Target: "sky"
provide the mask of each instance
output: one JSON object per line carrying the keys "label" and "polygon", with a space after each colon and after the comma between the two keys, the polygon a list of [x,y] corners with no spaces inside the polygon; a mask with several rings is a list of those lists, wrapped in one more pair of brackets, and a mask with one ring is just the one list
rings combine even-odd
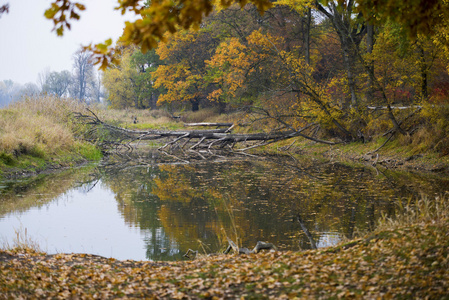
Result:
{"label": "sky", "polygon": [[117,0],[82,0],[76,1],[84,4],[86,8],[79,21],[73,21],[71,31],[65,30],[64,37],[59,37],[52,31],[53,23],[44,17],[45,10],[50,7],[51,0],[0,0],[0,6],[9,2],[9,13],[0,15],[0,81],[11,80],[18,84],[37,83],[39,74],[46,70],[53,71],[72,70],[72,55],[83,45],[102,42],[111,37],[115,42],[122,33],[125,21],[130,18],[113,9],[117,6]]}

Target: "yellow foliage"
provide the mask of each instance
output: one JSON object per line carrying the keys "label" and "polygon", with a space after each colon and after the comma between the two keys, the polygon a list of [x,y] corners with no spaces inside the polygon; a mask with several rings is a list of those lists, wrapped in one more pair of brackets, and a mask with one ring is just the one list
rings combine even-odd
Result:
{"label": "yellow foliage", "polygon": [[299,13],[303,13],[309,8],[313,7],[314,3],[314,1],[312,0],[280,0],[276,2],[275,1],[275,5],[285,5],[289,7],[293,10],[297,11]]}
{"label": "yellow foliage", "polygon": [[191,54],[185,52],[192,47],[189,46],[197,40],[201,33],[192,31],[185,30],[177,33],[167,39],[167,43],[162,44],[156,49],[156,53],[167,63],[161,65],[152,73],[155,88],[165,88],[165,92],[159,96],[157,104],[168,103],[178,101],[192,101],[196,100],[202,96],[202,87],[204,84],[204,78],[203,69],[198,64],[198,62],[192,60]]}
{"label": "yellow foliage", "polygon": [[264,34],[259,30],[255,30],[246,38],[247,44],[243,44],[240,39],[233,37],[227,39],[220,44],[211,60],[205,61],[213,76],[213,81],[219,88],[208,95],[208,99],[213,100],[217,100],[221,97],[227,100],[238,97],[238,90],[245,88],[246,78],[255,72],[258,65],[261,69],[260,63],[269,58],[272,54],[275,48],[280,46],[283,41],[282,37],[276,37],[269,34]]}
{"label": "yellow foliage", "polygon": [[135,100],[137,99],[136,90],[131,87],[135,84],[132,80],[137,76],[138,72],[131,64],[131,56],[136,48],[132,47],[128,47],[121,51],[120,64],[116,66],[118,67],[106,69],[104,73],[103,84],[108,91],[109,95],[109,99],[112,108],[123,108],[135,106]]}

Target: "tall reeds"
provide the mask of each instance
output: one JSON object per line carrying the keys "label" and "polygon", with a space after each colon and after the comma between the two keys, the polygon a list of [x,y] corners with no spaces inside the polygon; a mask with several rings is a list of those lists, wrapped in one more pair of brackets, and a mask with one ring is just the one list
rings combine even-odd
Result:
{"label": "tall reeds", "polygon": [[424,195],[417,199],[411,198],[405,203],[398,201],[398,210],[394,216],[382,216],[376,229],[380,231],[403,227],[421,223],[434,223],[443,222],[449,220],[449,194],[448,192],[444,195],[438,196],[434,198]]}

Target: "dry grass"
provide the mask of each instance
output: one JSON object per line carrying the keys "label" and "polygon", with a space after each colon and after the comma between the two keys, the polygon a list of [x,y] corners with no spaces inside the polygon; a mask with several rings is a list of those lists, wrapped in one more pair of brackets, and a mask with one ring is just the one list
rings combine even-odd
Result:
{"label": "dry grass", "polygon": [[25,252],[28,253],[42,253],[45,251],[41,247],[38,242],[34,241],[27,233],[27,228],[20,228],[15,230],[15,237],[11,243],[8,241],[3,241],[3,243],[0,247],[0,250],[8,250],[17,253]]}
{"label": "dry grass", "polygon": [[85,111],[85,106],[78,101],[47,96],[26,98],[12,104],[5,108],[0,110],[0,163],[12,164],[16,161],[20,161],[19,156],[26,155],[41,159],[48,160],[61,155],[67,155],[91,152],[90,155],[98,156],[93,146],[88,145],[77,140],[75,135],[82,131],[83,126],[74,121],[73,112]]}
{"label": "dry grass", "polygon": [[52,155],[61,151],[66,151],[73,147],[75,140],[73,134],[73,125],[70,114],[74,111],[78,111],[84,109],[78,102],[50,97],[37,97],[35,98],[27,98],[22,101],[13,104],[4,109],[0,110],[0,148],[4,153],[17,155],[24,154],[30,154],[36,156],[42,156],[46,154]]}
{"label": "dry grass", "polygon": [[215,109],[209,108],[206,108],[202,109],[198,110],[200,111],[192,112],[184,112],[181,117],[182,121],[188,123],[196,123],[208,121],[218,115],[218,114]]}
{"label": "dry grass", "polygon": [[73,135],[69,128],[60,123],[57,123],[50,119],[42,115],[35,115],[28,111],[19,113],[14,111],[10,114],[2,114],[0,121],[0,125],[3,129],[0,139],[0,147],[3,151],[17,155],[20,154],[29,154],[44,151],[50,154],[54,154],[61,150],[66,150],[73,146],[74,140]]}
{"label": "dry grass", "polygon": [[442,221],[449,220],[449,192],[445,195],[439,196],[432,199],[424,195],[417,199],[410,198],[406,203],[398,202],[399,209],[395,216],[383,216],[379,221],[378,227],[376,229],[377,231],[390,230],[394,228],[404,227],[416,224],[425,223],[439,223]]}

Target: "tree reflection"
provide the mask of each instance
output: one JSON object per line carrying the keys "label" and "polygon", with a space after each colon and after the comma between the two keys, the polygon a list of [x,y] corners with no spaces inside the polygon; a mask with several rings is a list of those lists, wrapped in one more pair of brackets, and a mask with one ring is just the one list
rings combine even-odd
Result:
{"label": "tree reflection", "polygon": [[[115,193],[119,209],[129,225],[139,227],[145,237],[148,258],[156,260],[180,259],[187,249],[214,252],[226,249],[228,237],[246,247],[253,247],[259,240],[273,243],[281,249],[298,250],[331,245],[343,237],[353,238],[356,232],[371,231],[380,215],[394,213],[395,203],[416,193],[420,190],[437,188],[421,179],[415,186],[410,186],[410,175],[378,176],[375,170],[361,167],[356,168],[338,164],[325,164],[308,168],[307,174],[296,169],[285,168],[285,164],[266,161],[228,161],[224,162],[151,166],[130,168],[105,173],[102,179]],[[407,189],[400,188],[407,183]],[[301,222],[296,218],[301,215]]]}

